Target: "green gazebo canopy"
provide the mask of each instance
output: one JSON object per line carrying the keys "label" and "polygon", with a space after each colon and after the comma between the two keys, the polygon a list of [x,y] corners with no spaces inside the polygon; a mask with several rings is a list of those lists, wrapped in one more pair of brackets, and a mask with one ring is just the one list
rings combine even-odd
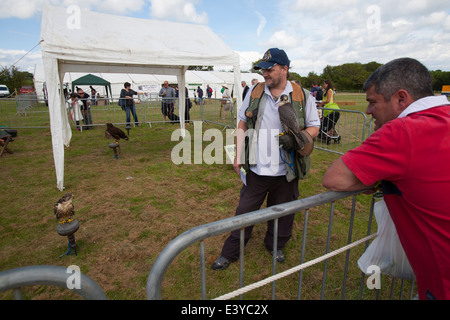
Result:
{"label": "green gazebo canopy", "polygon": [[97,76],[90,74],[88,74],[84,76],[77,79],[72,82],[72,92],[74,92],[75,85],[76,86],[87,85],[91,85],[104,86],[106,91],[106,95],[108,96],[112,96],[111,83],[106,80]]}

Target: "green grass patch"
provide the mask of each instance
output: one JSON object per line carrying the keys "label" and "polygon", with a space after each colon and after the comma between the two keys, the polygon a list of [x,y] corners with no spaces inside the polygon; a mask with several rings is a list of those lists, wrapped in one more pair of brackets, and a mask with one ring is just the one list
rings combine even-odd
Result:
{"label": "green grass patch", "polygon": [[[180,142],[171,140],[172,131],[178,126],[169,124],[155,124],[135,128],[130,131],[130,141],[121,141],[119,160],[114,159],[104,135],[105,126],[82,132],[74,131],[70,147],[65,148],[64,192],[57,191],[50,133],[48,129],[20,129],[18,137],[9,145],[14,154],[4,154],[1,159],[2,171],[0,202],[0,248],[2,255],[0,271],[32,265],[54,265],[66,267],[74,264],[101,286],[109,299],[146,299],[145,284],[152,265],[162,250],[178,235],[197,226],[233,216],[239,200],[241,182],[229,164],[173,164],[170,150]],[[179,255],[169,268],[163,283],[163,299],[201,299],[200,278],[199,245],[193,245]],[[207,267],[207,298],[214,298],[238,287],[238,264],[234,262],[226,272],[214,272],[208,268],[220,252],[226,234],[205,240]],[[53,206],[65,192],[73,192],[76,215],[81,227],[75,235],[79,248],[78,255],[59,257],[67,248],[67,238],[57,235]],[[246,249],[245,285],[271,275],[271,258],[262,245],[266,224],[255,227],[252,238]],[[313,259],[325,253],[326,235],[328,228],[329,205],[311,209],[309,214],[306,259]],[[317,150],[312,153],[312,170],[307,179],[300,181],[300,193],[303,198],[327,191],[320,185],[323,174],[337,155]],[[347,244],[350,198],[336,204],[336,212],[333,218],[332,249]],[[276,268],[280,271],[299,264],[305,213],[298,213],[295,220],[294,234],[286,249],[287,263]],[[326,290],[327,297],[339,298],[343,268],[342,257],[329,262]],[[304,271],[303,299],[317,299],[323,270],[318,266]],[[358,198],[354,235],[354,239],[365,236],[366,232],[370,196]],[[73,297],[65,291],[51,287],[46,290],[32,288],[26,290],[25,297],[39,299],[64,299]],[[296,299],[298,274],[288,279],[277,281],[277,299]],[[362,251],[352,250],[349,296],[353,298],[359,289],[360,272],[355,264]],[[266,287],[247,294],[245,299],[270,299],[270,288]],[[222,128],[203,123],[203,130]],[[0,293],[0,298],[7,299],[11,297],[10,293]],[[202,141],[202,149],[209,145],[210,141]],[[362,298],[371,299],[370,293]],[[192,125],[187,128],[193,134]]]}

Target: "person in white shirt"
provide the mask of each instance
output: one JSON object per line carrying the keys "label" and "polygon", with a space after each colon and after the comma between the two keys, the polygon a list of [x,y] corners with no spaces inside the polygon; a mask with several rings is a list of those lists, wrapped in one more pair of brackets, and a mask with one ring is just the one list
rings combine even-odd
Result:
{"label": "person in white shirt", "polygon": [[[259,118],[257,131],[258,137],[257,141],[256,164],[251,166],[245,177],[245,183],[242,188],[240,200],[235,215],[239,215],[260,209],[267,195],[267,207],[296,200],[299,196],[299,178],[287,179],[287,168],[280,154],[280,143],[277,138],[283,131],[278,112],[280,98],[283,94],[290,95],[293,91],[293,85],[288,79],[290,62],[285,52],[277,48],[272,48],[267,51],[263,59],[254,69],[262,69],[265,80],[264,88],[264,93],[260,101],[260,109],[263,108],[263,114]],[[267,250],[276,256],[278,262],[285,262],[285,257],[282,250],[291,236],[295,214],[279,218],[278,228],[277,248],[273,249],[273,221],[269,221],[264,243]],[[234,230],[225,242],[220,256],[212,265],[212,270],[225,270],[231,262],[235,261],[239,258],[240,240],[240,230]],[[234,164],[234,170],[240,176],[242,165],[239,160],[245,135],[248,130],[246,111],[250,104],[251,92],[255,86],[249,90],[238,113],[239,120],[236,147],[236,158]],[[307,99],[311,94],[305,94],[306,104],[305,129],[313,139],[318,136],[320,124],[314,99]],[[245,244],[249,241],[253,226],[245,229]]]}
{"label": "person in white shirt", "polygon": [[75,93],[71,93],[70,95],[70,99],[68,102],[68,108],[71,118],[75,121],[76,125],[76,130],[80,132],[80,123],[83,119],[83,114],[82,116],[81,108],[83,107],[83,103],[80,101]]}

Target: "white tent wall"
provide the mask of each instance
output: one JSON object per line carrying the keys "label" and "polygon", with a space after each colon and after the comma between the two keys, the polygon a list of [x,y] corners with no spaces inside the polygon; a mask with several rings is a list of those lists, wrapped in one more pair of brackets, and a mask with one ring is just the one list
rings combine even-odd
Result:
{"label": "white tent wall", "polygon": [[[215,34],[206,26],[140,19],[96,13],[86,11],[74,12],[65,8],[45,6],[42,14],[41,31],[41,46],[45,79],[47,85],[51,132],[57,184],[57,188],[62,191],[64,187],[64,147],[70,144],[71,134],[64,98],[59,92],[64,80],[64,74],[72,72],[105,74],[109,73],[134,74],[169,75],[176,76],[178,85],[186,86],[186,71],[189,66],[233,66],[235,83],[240,83],[240,66],[239,55],[233,51]],[[185,96],[180,94],[180,128],[185,134],[184,110]],[[239,85],[236,94],[238,110],[242,103]],[[74,39],[84,39],[81,44]]]}

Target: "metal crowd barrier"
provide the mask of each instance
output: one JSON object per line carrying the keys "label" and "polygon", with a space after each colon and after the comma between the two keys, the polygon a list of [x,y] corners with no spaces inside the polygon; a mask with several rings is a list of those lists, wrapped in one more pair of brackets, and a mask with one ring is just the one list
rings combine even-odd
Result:
{"label": "metal crowd barrier", "polygon": [[67,289],[72,286],[74,286],[70,290],[87,300],[106,300],[106,296],[100,286],[93,280],[82,273],[79,274],[79,279],[74,279],[74,283],[70,283],[72,280],[72,273],[70,269],[56,266],[29,266],[0,272],[0,292],[10,290],[14,290],[14,298],[17,300],[22,300],[23,298],[21,287],[39,285],[58,286]]}
{"label": "metal crowd barrier", "polygon": [[[172,261],[183,251],[195,243],[200,243],[200,266],[201,280],[200,287],[202,299],[206,299],[206,273],[204,240],[209,238],[236,230],[241,230],[239,269],[239,289],[235,291],[216,298],[217,299],[230,299],[239,295],[242,300],[243,293],[272,282],[272,299],[275,299],[276,259],[273,255],[272,277],[258,283],[243,287],[244,271],[244,231],[246,227],[274,220],[274,248],[277,248],[277,225],[278,219],[284,216],[305,211],[305,221],[302,233],[302,239],[300,267],[285,275],[299,272],[297,299],[301,299],[302,289],[303,269],[319,263],[324,262],[323,275],[320,298],[325,299],[325,288],[327,277],[328,259],[334,255],[346,253],[341,292],[341,299],[346,299],[346,290],[350,250],[355,246],[364,244],[368,246],[369,240],[375,237],[377,233],[372,233],[372,221],[375,198],[372,197],[366,236],[352,243],[356,196],[365,190],[352,192],[330,192],[319,194],[299,200],[263,209],[196,227],[182,234],[169,243],[159,256],[152,267],[147,280],[147,298],[153,300],[162,300],[162,282],[165,274]],[[305,250],[305,245],[307,238],[307,232],[309,209],[329,203],[331,205],[325,255],[320,258],[313,260],[311,264],[304,264]],[[335,213],[335,202],[348,197],[353,197],[352,206],[350,216],[347,245],[333,252],[330,252],[330,244],[332,236],[333,217]],[[361,279],[359,293],[359,299],[361,299],[364,286],[365,273],[361,273]],[[412,299],[414,284],[411,284],[410,299]],[[400,294],[403,295],[403,285],[406,280],[402,280],[402,286]],[[390,289],[394,288],[394,278]],[[390,297],[393,298],[393,290]]]}
{"label": "metal crowd barrier", "polygon": [[[315,139],[315,148],[338,154],[342,154],[360,145],[373,131],[372,122],[364,112],[340,109],[340,119],[334,124],[340,139],[331,139],[330,143],[319,137]],[[0,99],[0,126],[17,129],[22,128],[50,128],[48,107],[46,101],[33,99],[27,96],[12,98]],[[191,107],[186,115],[186,122],[201,121],[222,126],[226,128],[236,128],[236,103],[231,103],[232,107],[229,111],[224,111],[223,99],[204,99],[202,104],[191,98]],[[103,126],[108,122],[120,125],[127,125],[126,114],[118,104],[119,98],[102,98],[96,99],[94,104],[89,98],[92,123],[90,126]],[[139,123],[150,125],[157,123],[179,122],[179,120],[164,119],[161,109],[162,101],[160,97],[139,95],[139,99],[135,99],[135,108]],[[178,117],[180,113],[178,100],[174,102],[174,113]],[[69,120],[74,129],[77,125],[68,110]],[[130,118],[131,125],[135,126],[135,119],[131,113]],[[332,109],[319,108],[319,113]],[[85,123],[80,120],[81,125]]]}
{"label": "metal crowd barrier", "polygon": [[[33,98],[26,96],[19,96],[15,98],[4,98],[0,99],[0,126],[18,129],[19,128],[50,128],[48,104],[46,100]],[[235,128],[235,117],[236,107],[235,103],[230,101],[231,109],[227,111],[223,110],[222,99],[203,99],[203,104],[191,98],[191,108],[187,110],[186,121],[195,121],[199,120],[224,126],[230,128]],[[108,122],[116,124],[126,124],[126,114],[122,108],[118,104],[120,98],[98,98],[94,100],[90,99],[78,99],[90,103],[90,112],[92,120],[92,126],[101,126]],[[147,124],[151,126],[153,123],[176,122],[168,118],[164,119],[161,108],[162,101],[160,97],[140,95],[135,101],[135,107],[137,116],[140,124]],[[179,103],[177,98],[174,103],[174,114],[178,117],[180,116]],[[74,119],[68,110],[68,116],[71,123],[75,128]],[[135,120],[131,114],[131,125],[135,125]],[[83,120],[79,123],[83,124]]]}
{"label": "metal crowd barrier", "polygon": [[[318,149],[342,155],[349,150],[359,146],[373,132],[372,122],[364,112],[351,110],[340,109],[338,111],[340,115],[339,119],[335,124],[336,135],[334,137],[338,136],[340,138],[329,138],[324,134],[320,137],[316,138],[315,148]],[[328,110],[333,111],[337,111],[337,110],[318,107],[319,114],[323,114],[323,111]],[[323,123],[323,119],[321,119],[321,123]]]}

